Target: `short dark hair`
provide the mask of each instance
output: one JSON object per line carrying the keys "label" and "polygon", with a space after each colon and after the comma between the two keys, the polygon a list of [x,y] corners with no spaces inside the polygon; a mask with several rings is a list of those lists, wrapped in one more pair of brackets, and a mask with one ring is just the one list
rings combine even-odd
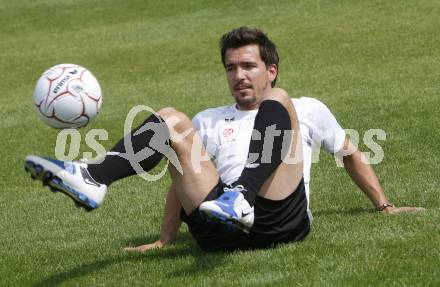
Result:
{"label": "short dark hair", "polygon": [[[220,46],[222,62],[226,68],[225,60],[225,56],[227,49],[232,48],[239,48],[247,45],[256,44],[259,46],[260,55],[262,60],[268,68],[271,64],[279,65],[279,58],[276,46],[267,36],[262,30],[255,28],[249,28],[244,26],[233,30],[223,35],[220,40]],[[274,86],[277,78],[276,77],[272,83],[272,87]]]}

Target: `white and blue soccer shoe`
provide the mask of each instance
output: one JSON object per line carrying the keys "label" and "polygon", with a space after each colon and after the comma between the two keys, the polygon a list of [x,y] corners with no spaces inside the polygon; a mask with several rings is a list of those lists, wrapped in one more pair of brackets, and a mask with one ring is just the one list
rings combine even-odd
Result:
{"label": "white and blue soccer shoe", "polygon": [[106,185],[96,182],[90,175],[87,169],[87,164],[80,162],[69,162],[29,155],[25,160],[25,171],[30,174],[31,178],[41,180],[44,186],[48,185],[52,192],[61,192],[67,195],[73,199],[78,207],[82,207],[87,211],[91,211],[99,207],[102,203],[105,197],[107,189]]}
{"label": "white and blue soccer shoe", "polygon": [[202,202],[199,208],[200,212],[209,220],[218,222],[240,229],[248,234],[254,222],[254,206],[251,207],[248,201],[244,197],[242,191],[245,191],[243,186],[239,185],[233,188],[225,188],[223,193],[219,198],[215,200]]}

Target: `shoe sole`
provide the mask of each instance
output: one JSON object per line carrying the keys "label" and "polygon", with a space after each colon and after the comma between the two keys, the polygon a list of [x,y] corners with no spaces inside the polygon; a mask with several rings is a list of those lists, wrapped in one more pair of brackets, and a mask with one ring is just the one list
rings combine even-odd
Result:
{"label": "shoe sole", "polygon": [[214,211],[211,210],[207,212],[205,211],[201,211],[202,215],[206,216],[209,221],[221,223],[233,228],[239,229],[246,233],[250,233],[250,228],[241,223],[238,219],[232,217],[228,215],[228,217],[224,214]]}
{"label": "shoe sole", "polygon": [[92,211],[98,207],[98,204],[92,200],[82,193],[78,191],[63,183],[62,179],[57,176],[53,175],[52,171],[45,170],[43,166],[32,161],[27,160],[25,163],[24,169],[30,176],[34,180],[41,180],[44,186],[48,186],[52,192],[60,192],[66,195],[72,199],[77,207],[83,208],[88,212]]}

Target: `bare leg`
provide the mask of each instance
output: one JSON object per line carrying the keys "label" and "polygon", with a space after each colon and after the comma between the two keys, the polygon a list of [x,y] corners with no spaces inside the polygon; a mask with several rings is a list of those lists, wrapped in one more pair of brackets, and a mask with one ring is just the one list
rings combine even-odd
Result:
{"label": "bare leg", "polygon": [[198,156],[206,153],[199,136],[193,127],[190,119],[184,114],[172,108],[163,108],[158,113],[168,126],[171,138],[171,145],[176,154],[181,167],[182,174],[175,166],[170,165],[169,169],[177,195],[186,213],[189,214],[196,209],[218,182],[219,177],[213,163],[209,160],[199,160]]}
{"label": "bare leg", "polygon": [[284,90],[275,88],[265,96],[264,100],[272,100],[277,101],[282,104],[284,108],[288,111],[291,122],[292,134],[289,150],[283,161],[265,182],[259,192],[260,196],[273,200],[281,200],[285,198],[295,191],[301,180],[303,175],[303,156],[301,142],[301,136],[296,112],[289,95]]}

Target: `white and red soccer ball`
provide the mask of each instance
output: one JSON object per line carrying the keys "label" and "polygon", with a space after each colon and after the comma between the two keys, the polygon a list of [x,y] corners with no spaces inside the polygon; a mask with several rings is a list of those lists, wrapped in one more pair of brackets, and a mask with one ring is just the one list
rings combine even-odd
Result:
{"label": "white and red soccer ball", "polygon": [[91,72],[85,68],[74,64],[61,64],[53,67],[44,72],[38,80],[33,94],[36,110],[42,120],[49,125],[55,128],[77,128],[85,126],[96,117],[100,110],[102,102],[102,94],[100,86],[98,82]]}

